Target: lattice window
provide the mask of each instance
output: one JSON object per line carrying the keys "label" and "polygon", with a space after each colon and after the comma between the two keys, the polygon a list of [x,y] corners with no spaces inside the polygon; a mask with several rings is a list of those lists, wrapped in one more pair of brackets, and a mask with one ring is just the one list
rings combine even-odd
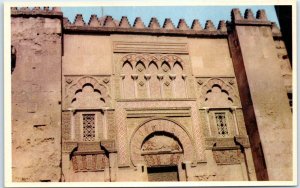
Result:
{"label": "lattice window", "polygon": [[83,114],[83,141],[94,141],[95,139],[95,114]]}
{"label": "lattice window", "polygon": [[225,112],[221,112],[223,113],[215,113],[216,123],[217,124],[218,134],[224,137],[228,135],[228,130],[226,120],[226,116]]}

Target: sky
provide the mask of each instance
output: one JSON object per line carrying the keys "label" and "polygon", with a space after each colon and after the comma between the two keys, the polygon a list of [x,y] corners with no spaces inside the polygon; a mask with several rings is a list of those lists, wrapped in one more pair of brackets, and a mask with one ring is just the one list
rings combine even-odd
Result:
{"label": "sky", "polygon": [[206,20],[212,20],[215,26],[217,27],[220,20],[230,21],[231,17],[230,16],[231,10],[234,8],[239,8],[243,16],[246,8],[250,8],[253,12],[255,17],[257,10],[261,9],[265,9],[269,20],[276,22],[278,26],[279,26],[274,6],[179,6],[124,6],[114,6],[116,7],[108,6],[97,7],[62,7],[63,15],[68,18],[71,22],[75,22],[74,21],[76,14],[82,14],[84,19],[87,24],[91,14],[95,14],[99,17],[106,15],[111,15],[115,20],[120,20],[122,16],[127,16],[129,21],[132,26],[136,17],[141,17],[145,25],[147,27],[152,16],[158,19],[161,27],[163,25],[165,18],[170,18],[176,27],[180,18],[184,18],[188,26],[190,27],[194,19],[198,19],[204,28]]}

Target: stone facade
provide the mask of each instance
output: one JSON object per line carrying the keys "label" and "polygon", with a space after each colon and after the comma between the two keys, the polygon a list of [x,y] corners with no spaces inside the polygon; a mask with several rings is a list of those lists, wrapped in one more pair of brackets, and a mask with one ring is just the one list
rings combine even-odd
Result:
{"label": "stone facade", "polygon": [[233,9],[231,22],[220,21],[217,28],[208,20],[203,29],[198,20],[193,21],[190,29],[182,18],[176,28],[170,19],[166,19],[162,28],[156,18],[152,18],[147,28],[140,18],[136,18],[133,27],[125,16],[118,21],[109,16],[99,18],[93,14],[87,25],[80,14],[76,16],[74,23],[65,18],[59,8],[37,8],[32,9],[26,8],[11,8],[12,50],[12,138],[13,181],[62,181],[67,182],[82,181],[224,181],[292,180],[292,116],[291,107],[292,85],[292,72],[280,31],[275,24],[268,20],[264,11],[259,9],[255,18],[248,8],[243,18],[238,9]]}

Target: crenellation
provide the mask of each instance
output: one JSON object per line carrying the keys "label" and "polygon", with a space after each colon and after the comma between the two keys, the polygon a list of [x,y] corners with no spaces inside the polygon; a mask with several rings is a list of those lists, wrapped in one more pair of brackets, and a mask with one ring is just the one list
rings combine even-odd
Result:
{"label": "crenellation", "polygon": [[117,27],[117,24],[115,23],[113,18],[111,17],[113,16],[106,16],[104,22],[103,26],[106,27]]}
{"label": "crenellation", "polygon": [[264,9],[260,9],[262,10],[258,10],[256,14],[256,19],[258,19],[264,21],[268,21],[266,13]]}
{"label": "crenellation", "polygon": [[50,8],[48,7],[44,7],[44,11],[50,11]]}
{"label": "crenellation", "polygon": [[76,26],[85,26],[86,25],[83,18],[82,14],[77,14],[74,20],[73,24]]}
{"label": "crenellation", "polygon": [[255,19],[253,13],[251,9],[246,9],[244,14],[244,18],[248,20],[254,20]]}
{"label": "crenellation", "polygon": [[46,17],[57,17],[61,18],[62,17],[62,13],[60,8],[58,7],[54,7],[51,9],[48,7],[35,7],[31,8],[27,7],[11,7],[11,15],[12,17],[16,17],[20,16],[20,17],[24,16],[28,17],[29,16],[35,17],[39,16]]}
{"label": "crenellation", "polygon": [[166,29],[172,30],[176,28],[175,27],[171,19],[170,18],[166,18],[163,24],[163,28]]}
{"label": "crenellation", "polygon": [[189,30],[189,28],[184,19],[180,19],[178,23],[177,29],[178,28],[180,30]]}
{"label": "crenellation", "polygon": [[243,18],[241,14],[240,10],[235,8],[236,9],[232,9],[231,14],[231,20],[234,22],[239,20],[243,20]]}
{"label": "crenellation", "polygon": [[34,11],[41,11],[41,7],[35,7],[31,10]]}
{"label": "crenellation", "polygon": [[211,31],[216,31],[216,28],[211,20],[207,20],[205,26],[204,30]]}
{"label": "crenellation", "polygon": [[100,27],[100,24],[98,18],[96,14],[92,14],[89,20],[88,25],[88,26],[93,27]]}
{"label": "crenellation", "polygon": [[119,27],[124,28],[131,28],[131,26],[129,22],[127,17],[126,16],[122,16],[121,20],[119,24]]}
{"label": "crenellation", "polygon": [[156,17],[152,17],[149,23],[148,28],[153,29],[160,29],[160,25]]}
{"label": "crenellation", "polygon": [[222,32],[227,32],[227,26],[225,21],[223,20],[221,20],[218,25],[218,28],[217,29]]}
{"label": "crenellation", "polygon": [[141,29],[145,28],[145,26],[143,22],[140,17],[137,17],[134,22],[133,26],[134,28]]}
{"label": "crenellation", "polygon": [[203,29],[198,19],[194,19],[192,23],[191,29],[197,31],[203,30]]}

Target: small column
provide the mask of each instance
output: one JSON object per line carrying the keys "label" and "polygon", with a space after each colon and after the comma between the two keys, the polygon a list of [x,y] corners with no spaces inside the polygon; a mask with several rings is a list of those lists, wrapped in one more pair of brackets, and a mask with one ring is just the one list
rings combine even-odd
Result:
{"label": "small column", "polygon": [[125,99],[124,83],[125,75],[126,74],[122,74],[120,75],[121,81],[120,85],[121,87],[120,91],[121,95],[121,98]]}
{"label": "small column", "polygon": [[185,93],[185,97],[188,98],[187,85],[186,81],[187,75],[183,74],[182,73],[182,78],[184,81]]}
{"label": "small column", "polygon": [[107,119],[107,110],[110,108],[108,107],[104,107],[103,110],[103,139],[106,139],[104,140],[108,139],[108,134]]}
{"label": "small column", "polygon": [[71,114],[71,122],[70,120],[71,123],[70,128],[70,132],[71,138],[70,138],[73,142],[75,139],[75,118],[74,117],[75,109],[69,108],[71,109],[68,109]]}
{"label": "small column", "polygon": [[248,173],[248,174],[250,181],[257,181],[255,169],[254,165],[253,160],[251,149],[252,148],[245,148],[245,153],[244,155],[246,159],[245,160],[247,165]]}
{"label": "small column", "polygon": [[106,182],[110,182],[110,170],[109,166],[106,166],[104,169],[104,181]]}
{"label": "small column", "polygon": [[73,169],[72,160],[70,160],[70,156],[69,153],[63,152],[62,155],[62,172],[64,179],[63,181],[67,181],[65,182],[71,181],[70,172],[74,170]]}
{"label": "small column", "polygon": [[246,159],[243,159],[241,162],[241,169],[243,177],[244,182],[245,181],[248,181],[248,179],[249,181],[247,168],[245,162]]}
{"label": "small column", "polygon": [[137,171],[140,177],[139,181],[148,181],[147,167],[146,166],[144,163],[139,163],[136,165]]}
{"label": "small column", "polygon": [[169,76],[171,80],[172,86],[172,95],[174,99],[176,97],[175,84],[176,74],[170,74]]}
{"label": "small column", "polygon": [[186,161],[184,162],[186,169],[186,175],[187,181],[193,181],[194,179],[191,172],[191,161]]}
{"label": "small column", "polygon": [[144,78],[145,78],[147,85],[147,94],[148,98],[152,98],[151,97],[150,82],[151,74],[145,74]]}
{"label": "small column", "polygon": [[238,137],[239,134],[238,125],[238,123],[236,115],[236,111],[237,107],[235,106],[234,105],[231,109],[233,113],[233,117],[235,126],[235,133]]}
{"label": "small column", "polygon": [[117,181],[117,153],[113,152],[111,153],[109,153],[109,157],[110,173],[110,178],[111,182],[113,182]]}
{"label": "small column", "polygon": [[157,77],[160,83],[160,91],[161,97],[162,99],[164,95],[163,92],[163,85],[162,81],[164,76],[163,74],[158,74]]}
{"label": "small column", "polygon": [[180,163],[178,163],[177,167],[178,169],[179,181],[186,181],[186,175],[184,169],[183,170],[182,166],[183,165],[181,161]]}
{"label": "small column", "polygon": [[131,76],[134,81],[134,88],[135,98],[139,97],[138,96],[137,87],[137,81],[136,80],[138,79],[138,75],[136,74],[132,74]]}
{"label": "small column", "polygon": [[205,111],[207,123],[209,134],[210,138],[212,135],[210,123],[209,116],[209,107],[203,107],[203,108]]}

